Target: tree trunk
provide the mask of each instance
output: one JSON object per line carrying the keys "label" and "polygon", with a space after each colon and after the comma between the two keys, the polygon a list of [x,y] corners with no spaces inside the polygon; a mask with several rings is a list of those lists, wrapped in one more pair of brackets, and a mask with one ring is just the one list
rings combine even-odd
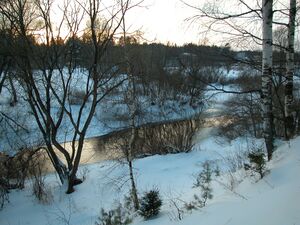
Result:
{"label": "tree trunk", "polygon": [[286,56],[287,61],[286,70],[285,94],[285,118],[287,130],[287,139],[289,139],[293,137],[295,130],[295,126],[292,105],[293,107],[293,86],[294,64],[294,49],[295,31],[295,27],[296,5],[296,0],[290,0],[289,18],[288,33],[288,46]]}
{"label": "tree trunk", "polygon": [[135,210],[139,210],[139,202],[137,192],[136,186],[134,178],[133,173],[132,161],[129,161],[129,169],[130,173],[131,187],[131,193],[134,206],[134,208]]}
{"label": "tree trunk", "polygon": [[60,160],[54,152],[51,145],[47,147],[46,151],[49,157],[54,168],[57,173],[62,184],[64,184],[67,179],[67,169],[63,163]]}
{"label": "tree trunk", "polygon": [[134,78],[130,74],[131,78],[130,81],[132,85],[131,96],[131,101],[129,106],[131,115],[131,136],[129,142],[129,150],[127,158],[129,166],[129,170],[130,174],[132,198],[134,206],[134,209],[137,210],[139,209],[139,202],[137,194],[137,191],[134,179],[132,165],[133,157],[133,153],[136,149],[137,131],[135,121],[135,116],[137,108],[136,105],[136,98],[135,85]]}
{"label": "tree trunk", "polygon": [[252,93],[250,93],[250,106],[249,108],[251,120],[253,131],[254,137],[257,137],[257,131],[256,127],[255,116],[253,110],[254,106],[253,105],[253,100]]}
{"label": "tree trunk", "polygon": [[0,75],[2,76],[0,82],[0,95],[2,92],[3,86],[6,78],[6,74],[0,71],[1,74]]}
{"label": "tree trunk", "polygon": [[80,139],[79,137],[78,144],[75,159],[73,163],[71,163],[72,167],[70,168],[69,169],[68,184],[68,188],[66,192],[68,194],[69,194],[75,191],[74,189],[74,185],[75,186],[82,183],[83,181],[76,176],[80,162],[82,150],[83,150],[85,133],[83,134],[81,134]]}
{"label": "tree trunk", "polygon": [[16,91],[15,86],[14,84],[11,76],[13,75],[11,74],[9,74],[8,78],[11,89],[12,94],[12,98],[10,102],[10,106],[15,106],[18,101],[17,95]]}
{"label": "tree trunk", "polygon": [[[122,22],[123,26],[123,30],[124,48],[124,56],[126,63],[126,70],[129,82],[128,87],[129,102],[127,102],[128,107],[130,115],[130,120],[131,134],[129,142],[129,148],[126,156],[129,167],[129,172],[131,183],[131,188],[132,200],[134,205],[134,209],[137,210],[139,209],[139,201],[138,199],[136,185],[134,180],[133,171],[132,160],[133,162],[133,153],[136,149],[137,130],[135,120],[136,122],[137,104],[136,87],[134,74],[133,76],[132,72],[131,67],[128,55],[128,51],[126,41],[126,26],[125,19],[124,17]],[[129,6],[126,2],[125,8]]]}
{"label": "tree trunk", "polygon": [[262,104],[264,123],[264,136],[267,152],[268,160],[272,159],[272,155],[274,148],[273,141],[274,137],[272,102],[272,24],[273,12],[272,10],[273,0],[263,0],[262,4],[263,18],[263,44],[262,75]]}

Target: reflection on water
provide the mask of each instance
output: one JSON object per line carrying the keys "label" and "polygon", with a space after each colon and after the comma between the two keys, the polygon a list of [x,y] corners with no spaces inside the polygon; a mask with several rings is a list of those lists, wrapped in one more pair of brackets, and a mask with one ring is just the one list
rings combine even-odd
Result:
{"label": "reflection on water", "polygon": [[[151,136],[149,134],[161,134],[162,136],[153,135],[152,137],[156,138],[154,142],[159,143],[160,139],[157,138],[179,138],[175,135],[180,133],[183,137],[183,133],[189,132],[194,135],[192,140],[194,143],[200,141],[201,137],[197,136],[199,130],[200,132],[204,128],[212,128],[222,124],[231,122],[230,118],[223,116],[208,118],[204,115],[199,119],[195,120],[183,120],[160,123],[155,123],[147,124],[139,128],[138,135],[137,147],[139,151],[135,153],[135,157],[142,157],[146,155],[176,153],[174,152],[162,152],[160,147],[154,148],[148,144],[154,144],[150,141]],[[131,132],[129,128],[125,130],[116,131],[108,134],[97,137],[85,139],[81,159],[80,164],[87,164],[94,163],[106,160],[120,159],[124,156],[120,146],[124,146],[124,140],[129,139]],[[65,142],[64,147],[71,153],[72,151],[72,142]],[[47,163],[44,164],[49,172],[54,170],[49,159],[48,158]],[[57,151],[60,159],[64,159],[63,154]],[[75,142],[75,144],[75,150],[77,147]],[[174,137],[172,132],[174,132]]]}

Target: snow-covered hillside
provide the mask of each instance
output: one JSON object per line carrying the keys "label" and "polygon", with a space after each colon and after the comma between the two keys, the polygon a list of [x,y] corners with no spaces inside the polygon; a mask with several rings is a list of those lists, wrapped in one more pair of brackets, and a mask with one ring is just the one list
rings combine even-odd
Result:
{"label": "snow-covered hillside", "polygon": [[[289,143],[278,142],[278,148],[275,153],[272,161],[267,164],[269,172],[262,181],[255,176],[250,176],[249,172],[242,169],[235,171],[237,161],[242,158],[245,152],[254,147],[259,148],[263,145],[261,140],[245,138],[240,138],[229,143],[219,138],[214,137],[214,128],[205,128],[198,136],[194,152],[169,155],[158,155],[136,160],[134,164],[138,190],[140,194],[154,187],[158,188],[163,201],[162,209],[158,217],[147,221],[140,217],[135,217],[132,224],[158,225],[162,224],[166,225],[170,224],[191,225],[197,224],[214,225],[226,224],[235,225],[295,225],[300,224],[300,181],[299,177],[300,165],[300,136]],[[101,208],[110,209],[115,207],[118,202],[123,200],[125,194],[128,194],[129,186],[127,182],[127,166],[111,161],[82,166],[80,174],[86,177],[84,183],[76,187],[76,191],[70,195],[66,195],[54,174],[48,175],[46,179],[47,187],[50,196],[50,204],[39,204],[32,194],[30,181],[28,181],[24,191],[11,191],[10,196],[10,201],[0,213],[0,225],[15,225],[22,224],[35,225],[52,224],[88,225],[95,224]],[[220,176],[214,176],[212,181],[213,197],[204,208],[183,213],[182,220],[178,220],[176,208],[174,202],[181,208],[185,202],[192,202],[194,194],[201,195],[199,188],[192,188],[195,181],[195,175],[201,171],[201,164],[208,160],[215,169],[217,164],[221,172]]]}

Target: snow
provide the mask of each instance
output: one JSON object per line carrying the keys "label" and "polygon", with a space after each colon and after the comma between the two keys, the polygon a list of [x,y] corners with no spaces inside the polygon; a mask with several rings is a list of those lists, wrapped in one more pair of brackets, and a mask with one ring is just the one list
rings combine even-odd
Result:
{"label": "snow", "polygon": [[[163,204],[161,212],[157,218],[146,221],[139,217],[134,218],[133,225],[144,225],[175,224],[184,225],[201,224],[218,225],[222,224],[239,225],[279,225],[286,224],[295,225],[300,224],[300,182],[299,178],[300,164],[300,136],[289,142],[278,142],[278,147],[271,162],[267,166],[270,171],[263,180],[259,180],[242,169],[232,171],[230,160],[234,154],[241,154],[248,151],[253,145],[263,146],[262,140],[241,137],[235,140],[228,142],[214,136],[216,128],[210,127],[202,130],[195,139],[196,144],[193,152],[167,155],[156,155],[140,159],[134,161],[134,170],[138,189],[140,194],[154,187],[158,188],[163,199]],[[83,184],[76,186],[76,191],[70,195],[64,194],[64,187],[60,187],[57,177],[53,173],[46,176],[47,189],[53,198],[49,204],[38,203],[31,193],[31,181],[27,182],[24,191],[11,191],[10,196],[10,201],[0,213],[0,225],[13,225],[24,224],[31,225],[54,224],[89,225],[95,223],[101,208],[110,209],[118,202],[123,200],[124,195],[128,193],[129,185],[126,181],[128,172],[126,165],[111,161],[105,161],[97,163],[81,166],[79,174],[84,174],[86,178]],[[199,189],[193,187],[194,177],[201,169],[201,164],[208,160],[220,166],[221,173],[220,177],[213,176],[212,186],[214,199],[208,201],[207,205],[199,210],[183,213],[183,220],[176,219],[176,210],[170,200],[177,201],[178,205],[191,201],[194,194],[200,194]],[[230,177],[234,178],[235,186],[232,191],[225,186],[231,182]]]}
{"label": "snow", "polygon": [[[246,137],[241,137],[230,142],[217,136],[217,127],[205,127],[194,138],[195,146],[192,152],[167,155],[156,155],[140,159],[134,160],[134,171],[138,190],[140,194],[154,187],[159,189],[163,202],[159,217],[146,221],[139,217],[134,218],[133,225],[169,225],[173,224],[184,225],[221,225],[283,225],[300,225],[300,182],[299,178],[300,164],[300,136],[289,142],[277,141],[277,149],[272,160],[267,166],[270,171],[263,180],[259,180],[243,169],[238,167],[244,163],[247,152],[253,147],[264,148],[263,140]],[[104,161],[93,164],[83,165],[79,168],[79,176],[85,176],[85,182],[76,187],[76,191],[69,196],[64,193],[66,188],[60,186],[58,177],[54,174],[47,174],[46,179],[46,187],[50,202],[43,204],[38,202],[32,194],[32,181],[28,179],[24,190],[19,191],[15,190],[10,192],[10,201],[0,213],[0,225],[17,225],[21,224],[32,225],[89,225],[94,224],[100,214],[101,207],[107,210],[114,208],[118,202],[122,201],[129,191],[128,172],[127,166],[123,163],[112,161]],[[201,171],[201,165],[206,161],[210,161],[214,168],[219,167],[221,172],[221,177],[213,176],[212,188],[214,198],[203,208],[184,213],[182,221],[177,219],[177,212],[172,202],[173,200],[181,208],[185,202],[192,202],[194,194],[201,195],[200,190],[192,187],[195,181],[195,175]],[[216,116],[221,115],[224,106],[222,103],[232,97],[232,95],[212,90],[207,92],[207,96],[213,95],[214,100],[204,111],[205,116],[213,120]],[[177,115],[167,109],[173,107],[178,109],[179,105],[170,101],[165,108],[160,109],[157,105],[147,109],[164,115],[160,115],[160,119],[170,118],[168,119],[180,118],[186,115]],[[109,132],[110,128],[102,124],[96,116],[92,122],[87,136],[91,137]],[[24,139],[31,137],[33,132],[38,137],[37,127],[33,122],[33,116],[27,113],[24,121],[25,127],[32,129],[28,134],[23,134]],[[14,108],[6,108],[10,115],[18,118],[20,113],[29,109],[22,102]],[[237,71],[233,70],[228,73],[230,77],[238,76]],[[195,113],[189,108],[182,106],[187,114]],[[225,90],[236,90],[235,86],[227,86]],[[9,102],[6,98],[2,96],[1,103]],[[61,140],[68,140],[67,136],[62,136]],[[117,127],[119,124],[109,124]],[[77,106],[72,106],[75,111]],[[4,144],[0,143],[2,149]],[[152,121],[152,117],[147,119]]]}
{"label": "snow", "polygon": [[300,211],[298,203],[300,199],[299,195],[300,193],[299,179],[297,178],[300,165],[299,161],[300,157],[299,152],[300,148],[300,139],[299,137],[291,142],[291,148],[286,143],[278,149],[274,157],[273,161],[269,164],[270,174],[260,181],[256,183],[249,179],[244,180],[239,186],[237,191],[247,197],[247,200],[232,197],[224,201],[215,201],[200,212],[195,213],[179,224],[191,224],[197,222],[197,224],[230,224],[234,225],[241,224],[258,224],[262,225],[275,224],[300,224]]}

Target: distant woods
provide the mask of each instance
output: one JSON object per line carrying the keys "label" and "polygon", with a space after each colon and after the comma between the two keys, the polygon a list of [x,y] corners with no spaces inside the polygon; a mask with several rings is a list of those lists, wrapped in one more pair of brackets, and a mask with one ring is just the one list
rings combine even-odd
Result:
{"label": "distant woods", "polygon": [[[235,56],[238,54],[229,48],[231,47],[223,47],[188,44],[181,46],[167,44],[139,42],[135,37],[129,37],[125,40],[128,48],[130,60],[135,61],[139,66],[147,68],[147,71],[140,71],[140,73],[150,71],[154,72],[154,67],[158,68],[171,67],[179,69],[180,65],[180,61],[188,65],[214,66],[230,65],[235,62]],[[91,65],[91,52],[93,45],[88,34],[85,33],[79,37],[75,35],[66,39],[57,38],[48,45],[37,40],[34,35],[28,35],[28,41],[31,42],[31,48],[34,48],[32,55],[35,51],[40,53],[57,49],[59,49],[64,56],[72,55],[74,65],[79,68],[89,68]],[[122,38],[113,38],[105,45],[105,57],[102,57],[100,64],[105,68],[109,68],[115,66],[122,70],[122,63],[124,63],[123,46],[124,42]],[[9,61],[12,56],[10,46],[15,46],[14,57],[17,55],[22,55],[24,50],[22,46],[22,41],[18,34],[12,34],[10,30],[0,29],[0,55],[2,64]],[[35,58],[36,60],[33,66],[37,70],[40,66],[40,64],[44,62],[45,58]],[[257,58],[260,53],[258,52],[248,52],[247,54]],[[11,67],[17,66],[11,62]],[[60,61],[68,66],[67,62]]]}
{"label": "distant woods", "polygon": [[[231,49],[230,45],[222,46],[215,46],[197,45],[192,43],[181,46],[175,44],[149,43],[143,42],[134,36],[127,36],[125,41],[128,49],[128,54],[131,62],[134,66],[136,75],[145,76],[149,76],[152,78],[158,78],[162,79],[162,74],[166,72],[175,74],[185,67],[226,67],[229,71],[231,67],[237,63],[248,64],[259,70],[261,66],[261,51],[240,51]],[[36,52],[41,53],[59,49],[61,55],[72,57],[72,63],[68,60],[60,60],[60,67],[63,63],[66,67],[73,63],[73,67],[85,69],[91,66],[92,58],[91,52],[93,45],[90,35],[84,32],[82,36],[73,36],[64,40],[60,36],[49,44],[38,42],[34,35],[28,35],[27,41],[31,41],[31,48],[35,48],[32,54]],[[22,56],[24,50],[22,46],[22,39],[16,34],[12,34],[12,31],[7,29],[0,29],[0,60],[1,84],[3,83],[4,75],[8,68],[13,68],[17,66],[11,59],[17,56]],[[124,39],[116,37],[109,40],[105,47],[105,56],[101,57],[100,64],[102,70],[108,72],[117,69],[121,73],[126,71],[123,52]],[[282,51],[279,49],[274,51],[273,56],[275,64],[278,69],[282,69],[286,59],[282,55]],[[39,69],[40,65],[45,62],[45,58],[37,58],[33,55],[35,60],[33,63],[33,69]],[[299,61],[299,54],[295,54],[295,62]],[[14,46],[14,57],[11,50],[10,46]]]}

